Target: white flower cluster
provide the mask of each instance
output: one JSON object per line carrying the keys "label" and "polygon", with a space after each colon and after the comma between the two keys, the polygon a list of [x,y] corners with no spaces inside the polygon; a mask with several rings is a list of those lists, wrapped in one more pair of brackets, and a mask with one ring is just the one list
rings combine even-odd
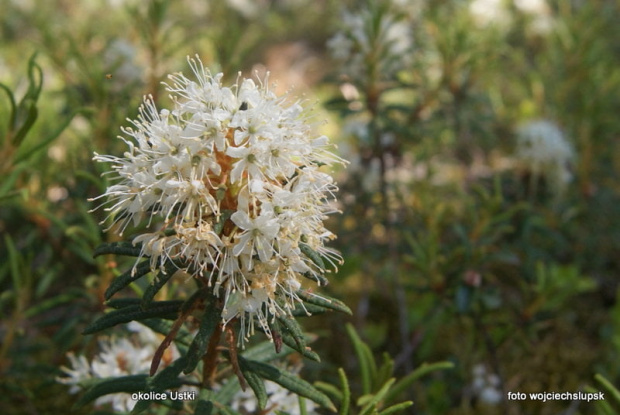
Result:
{"label": "white flower cluster", "polygon": [[334,267],[342,260],[338,253],[324,246],[324,242],[336,237],[322,225],[326,215],[335,211],[329,203],[337,189],[331,176],[321,170],[321,166],[345,162],[329,151],[328,137],[315,137],[299,102],[287,102],[286,97],[278,97],[270,90],[266,79],[257,84],[252,79],[240,79],[230,88],[222,85],[222,73],[212,76],[199,60],[188,59],[197,82],[178,74],[170,75],[171,85],[166,86],[174,102],[174,109],[157,111],[152,99],[146,98],[133,127],[122,130],[134,140],[124,139],[130,149],[121,157],[96,155],[95,160],[112,163],[118,182],[107,189],[108,211],[123,232],[130,222],[137,224],[145,217],[160,227],[158,231],[137,236],[133,242],[142,246],[142,256],[150,257],[152,269],[162,268],[169,260],[213,288],[214,293],[224,299],[223,322],[239,318],[242,324],[240,341],[253,333],[255,319],[270,336],[267,317],[287,314],[294,308],[302,276],[317,280],[326,271],[323,259]]}
{"label": "white flower cluster", "polygon": [[561,191],[570,181],[572,177],[569,167],[574,155],[572,148],[562,132],[556,124],[547,120],[536,120],[525,124],[517,129],[517,158],[535,175],[542,175],[547,179],[556,191]]}
{"label": "white flower cluster", "polygon": [[469,5],[469,11],[474,20],[474,23],[479,27],[493,26],[506,28],[505,27],[510,24],[511,17],[505,0],[473,0]]}
{"label": "white flower cluster", "polygon": [[546,0],[514,0],[515,7],[521,12],[529,17],[529,26],[534,33],[542,35],[548,34],[554,27],[554,19],[550,8]]}
{"label": "white flower cluster", "polygon": [[515,9],[528,16],[528,25],[534,33],[544,35],[550,32],[553,28],[553,19],[550,8],[545,0],[472,0],[469,4],[469,12],[478,27],[493,27],[506,32],[513,22],[514,15],[511,10],[513,4]]}
{"label": "white flower cluster", "polygon": [[[60,367],[67,376],[56,379],[63,384],[71,385],[70,392],[75,394],[82,389],[82,385],[87,385],[89,380],[117,377],[140,374],[148,374],[153,356],[162,340],[155,332],[136,322],[130,322],[127,327],[133,334],[131,341],[128,337],[118,338],[104,338],[99,341],[100,351],[90,363],[84,355],[77,356],[71,352],[67,355],[72,367]],[[95,402],[96,407],[110,403],[116,412],[128,412],[132,410],[137,401],[131,399],[131,395],[127,393],[118,393],[101,396]],[[171,345],[166,351],[162,360],[164,366],[170,363],[179,357],[179,353],[175,346]]]}
{"label": "white flower cluster", "polygon": [[473,378],[472,387],[474,394],[478,396],[480,400],[486,404],[493,405],[499,404],[502,400],[503,394],[500,387],[501,383],[499,376],[493,373],[489,373],[483,364],[478,364],[472,369]]}
{"label": "white flower cluster", "polygon": [[[390,79],[400,70],[408,66],[413,61],[413,37],[411,26],[406,15],[398,12],[396,8],[387,2],[362,9],[358,12],[342,11],[342,29],[328,41],[327,46],[335,60],[342,64],[344,73],[357,81],[363,81],[372,75],[371,71],[382,79]],[[372,69],[370,65],[377,65],[376,71]],[[375,24],[378,18],[379,24]]]}
{"label": "white flower cluster", "polygon": [[515,7],[519,10],[525,13],[538,14],[544,14],[548,12],[549,7],[545,0],[514,0]]}
{"label": "white flower cluster", "polygon": [[[233,398],[231,406],[233,410],[246,414],[254,414],[259,412],[263,415],[270,415],[280,413],[286,413],[292,415],[302,415],[299,401],[300,397],[274,382],[268,381],[264,382],[268,398],[265,410],[261,411],[258,406],[257,401],[250,387],[244,391],[239,391]],[[308,399],[304,399],[305,409],[305,413],[310,415],[315,414],[316,403]]]}

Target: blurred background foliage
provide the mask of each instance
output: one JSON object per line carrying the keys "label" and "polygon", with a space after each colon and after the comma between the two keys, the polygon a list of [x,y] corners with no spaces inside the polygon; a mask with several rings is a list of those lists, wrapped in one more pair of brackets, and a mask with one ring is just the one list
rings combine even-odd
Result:
{"label": "blurred background foliage", "polygon": [[[280,91],[304,96],[318,120],[330,120],[319,127],[337,143],[341,155],[352,163],[338,175],[341,214],[329,219],[346,262],[325,290],[351,306],[355,315],[307,319],[305,329],[319,335],[313,346],[324,362],[305,364],[305,379],[339,384],[338,366],[346,370],[354,397],[364,393],[355,348],[343,327],[350,321],[378,359],[388,352],[396,375],[404,378],[424,362],[451,360],[455,369],[434,373],[400,391],[401,398],[414,401],[407,414],[591,414],[620,412],[609,391],[606,403],[507,401],[506,392],[610,390],[620,382],[620,305],[618,301],[620,268],[620,116],[620,6],[615,0],[531,0],[351,1],[319,0],[137,1],[128,0],[68,1],[0,0],[0,314],[0,405],[6,414],[66,414],[76,398],[56,380],[69,350],[92,355],[97,339],[79,333],[103,308],[103,292],[112,278],[130,265],[111,257],[92,258],[95,246],[115,239],[98,225],[104,214],[86,201],[105,190],[106,181],[92,154],[121,154],[120,127],[135,117],[142,96],[149,94],[165,105],[162,83],[166,74],[186,69],[185,56],[197,53],[213,72],[224,71],[227,78],[269,70]],[[557,183],[536,164],[518,156],[519,127],[537,119],[558,125],[574,156],[559,165],[565,182]]]}

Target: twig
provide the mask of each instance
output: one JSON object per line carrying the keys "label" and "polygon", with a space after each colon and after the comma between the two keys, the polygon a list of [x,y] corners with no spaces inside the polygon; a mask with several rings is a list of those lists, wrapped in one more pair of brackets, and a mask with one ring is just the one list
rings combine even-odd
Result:
{"label": "twig", "polygon": [[237,377],[241,386],[242,390],[245,391],[247,387],[246,381],[240,369],[239,365],[237,352],[236,345],[236,339],[235,334],[231,326],[227,326],[225,330],[226,330],[226,340],[229,346],[228,351],[229,349],[230,360],[233,370]]}

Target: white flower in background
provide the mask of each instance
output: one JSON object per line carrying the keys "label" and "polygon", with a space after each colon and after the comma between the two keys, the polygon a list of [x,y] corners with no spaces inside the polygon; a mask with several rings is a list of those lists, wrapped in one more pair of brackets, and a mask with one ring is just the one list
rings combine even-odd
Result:
{"label": "white flower in background", "polygon": [[547,12],[548,8],[547,4],[545,0],[514,0],[514,5],[515,3],[516,8],[523,12],[527,13],[538,14]]}
{"label": "white flower in background", "polygon": [[512,20],[511,14],[509,6],[513,2],[515,8],[522,13],[527,15],[532,19],[529,23],[532,30],[537,33],[543,34],[547,33],[552,29],[553,21],[550,9],[545,0],[515,0],[512,2],[508,0],[472,0],[469,5],[469,11],[474,21],[478,27],[485,27],[506,28],[511,24]]}
{"label": "white flower in background", "polygon": [[302,276],[318,280],[318,275],[328,271],[301,252],[314,251],[335,268],[342,260],[339,254],[323,245],[335,236],[324,227],[323,220],[335,210],[329,203],[337,189],[332,178],[319,167],[345,162],[330,152],[327,137],[314,135],[300,104],[275,95],[270,89],[266,79],[257,83],[250,79],[239,78],[231,88],[222,85],[222,73],[212,76],[199,60],[189,59],[196,82],[180,74],[170,75],[171,84],[166,86],[174,103],[174,109],[158,111],[152,99],[146,98],[133,128],[124,128],[128,150],[123,157],[96,155],[94,160],[111,163],[116,182],[101,197],[107,198],[107,210],[122,234],[130,223],[136,225],[145,218],[159,230],[134,237],[133,244],[141,244],[141,256],[150,257],[151,268],[164,270],[165,262],[175,261],[184,271],[214,288],[214,293],[224,299],[223,322],[238,318],[243,322],[241,342],[253,333],[255,317],[267,330],[266,317],[290,313],[300,299],[297,294]]}
{"label": "white flower in background", "polygon": [[[327,42],[327,46],[335,60],[341,62],[343,72],[354,80],[364,82],[370,75],[371,65],[378,65],[374,74],[382,79],[390,79],[399,71],[411,63],[413,59],[413,36],[410,23],[407,19],[405,14],[398,13],[393,5],[388,2],[380,5],[374,5],[355,12],[344,10],[342,14],[342,26],[340,31]],[[379,24],[374,25],[378,18]]]}
{"label": "white flower in background", "polygon": [[531,19],[530,26],[535,33],[545,34],[550,32],[553,27],[553,18],[551,14],[551,10],[545,0],[514,0],[515,7],[523,13],[529,15]]}
{"label": "white flower in background", "polygon": [[56,185],[50,185],[47,190],[47,199],[52,203],[57,203],[61,201],[66,199],[69,195],[68,189],[62,186]]}
{"label": "white flower in background", "polygon": [[510,14],[506,6],[506,0],[473,0],[469,5],[469,11],[475,22],[479,27],[493,26],[498,27],[502,27],[511,23]]}
{"label": "white flower in background", "polygon": [[119,9],[124,8],[131,6],[135,6],[136,0],[106,0],[106,4],[111,7],[115,9]]}
{"label": "white flower in background", "polygon": [[227,4],[247,19],[255,19],[263,12],[268,9],[268,3],[263,0],[227,0]]}
{"label": "white flower in background", "polygon": [[[130,322],[127,327],[134,335],[130,338],[101,338],[99,342],[99,353],[90,361],[84,356],[77,356],[71,352],[66,354],[71,364],[71,368],[61,367],[66,377],[58,377],[58,381],[64,384],[71,385],[70,393],[76,393],[81,390],[83,384],[88,384],[89,380],[140,374],[148,374],[153,356],[162,340],[159,335],[148,328],[136,322]],[[96,406],[110,404],[116,412],[128,412],[132,410],[137,401],[132,400],[130,394],[126,393],[104,395],[95,401]],[[179,353],[175,346],[171,345],[166,351],[162,360],[163,365],[167,365],[179,357]],[[190,390],[188,387],[182,390]]]}
{"label": "white flower in background", "polygon": [[572,179],[570,164],[574,157],[573,149],[558,126],[549,120],[537,120],[526,123],[517,129],[517,146],[516,155],[520,162],[531,171],[533,175],[537,176],[541,175],[546,178],[553,190],[560,193]]}
{"label": "white flower in background", "polygon": [[37,3],[33,0],[10,0],[11,6],[16,7],[20,10],[26,12],[32,12],[35,8]]}
{"label": "white flower in background", "polygon": [[[301,415],[299,403],[299,396],[274,382],[268,381],[264,381],[265,387],[268,396],[268,400],[264,411],[259,410],[255,396],[250,387],[243,391],[239,391],[233,398],[231,406],[233,410],[241,412],[243,414],[254,414],[259,412],[263,415],[270,415],[278,413],[287,413],[291,415]],[[304,399],[306,414],[315,414],[316,404],[308,399]]]}
{"label": "white flower in background", "polygon": [[490,405],[496,405],[501,402],[503,395],[501,389],[501,382],[499,376],[493,373],[488,373],[487,370],[483,364],[477,364],[472,371],[473,376],[472,387],[474,394],[483,402]]}
{"label": "white flower in background", "polygon": [[[363,161],[358,147],[346,143],[339,145],[340,153],[351,163],[346,172],[350,175],[354,175],[361,184],[361,188],[366,192],[371,193],[379,191],[381,178],[381,164],[379,159],[375,158]],[[387,151],[384,155],[385,163],[385,170],[384,175],[385,181],[388,186],[388,193],[403,195],[408,193],[408,188],[419,175],[419,168],[407,153],[398,160]],[[369,146],[371,141],[368,121],[360,117],[355,118],[349,117],[342,128],[343,136],[350,136],[353,142]],[[392,132],[383,132],[380,137],[380,144],[387,149],[394,145],[396,138]]]}

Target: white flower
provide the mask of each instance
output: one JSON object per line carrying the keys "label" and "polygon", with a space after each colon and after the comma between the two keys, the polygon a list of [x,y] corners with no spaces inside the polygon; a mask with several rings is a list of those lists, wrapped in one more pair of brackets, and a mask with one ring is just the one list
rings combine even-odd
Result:
{"label": "white flower", "polygon": [[[81,390],[83,384],[87,384],[89,380],[149,373],[152,359],[162,340],[160,336],[148,328],[136,322],[130,322],[127,327],[134,335],[130,338],[113,338],[102,337],[99,342],[99,353],[90,361],[84,356],[76,356],[71,352],[67,354],[71,367],[60,367],[67,377],[58,377],[57,381],[71,386],[70,393],[75,393]],[[103,395],[94,402],[97,407],[110,403],[115,412],[130,412],[138,401],[131,400],[131,395],[126,393]],[[162,360],[163,365],[166,365],[179,357],[179,353],[173,343],[166,351]],[[184,386],[183,390],[190,390]]]}
{"label": "white flower", "polygon": [[561,192],[572,178],[569,166],[574,157],[574,153],[571,146],[557,125],[547,120],[536,120],[520,126],[517,131],[517,149],[516,154],[519,161],[529,169],[533,175],[543,175],[555,191]]}
{"label": "white flower", "polygon": [[523,12],[527,13],[536,14],[546,14],[548,11],[548,6],[545,0],[514,0],[514,5],[515,3],[516,8]]}
{"label": "white flower", "polygon": [[480,391],[480,397],[481,401],[491,405],[495,405],[500,403],[503,395],[501,391],[496,388],[491,386],[487,386]]}
{"label": "white flower", "polygon": [[531,19],[530,26],[535,33],[544,34],[549,33],[553,27],[554,22],[550,8],[545,0],[514,0],[515,7],[520,11],[528,15]]}
{"label": "white flower", "polygon": [[249,0],[227,0],[227,4],[238,12],[247,19],[257,19],[261,13],[265,11],[267,8],[265,1]]}
{"label": "white flower", "polygon": [[[233,247],[233,253],[236,257],[243,253],[247,255],[251,259],[255,253],[258,254],[259,258],[262,262],[267,262],[272,258],[274,251],[274,240],[278,233],[280,226],[277,220],[270,211],[260,215],[254,219],[250,218],[246,212],[240,210],[236,212],[231,216],[231,220],[244,232],[240,234],[237,244]],[[248,267],[251,268],[251,261]]]}
{"label": "white flower", "polygon": [[[301,413],[299,402],[300,397],[275,382],[265,381],[265,388],[268,396],[268,400],[264,411],[259,412],[264,415],[270,415],[278,413],[287,413],[291,415],[300,415]],[[233,398],[231,405],[233,410],[246,414],[258,413],[258,408],[256,399],[251,389],[244,391],[239,391]],[[306,414],[315,414],[316,404],[308,399],[304,399]],[[293,369],[294,372],[298,370]]]}
{"label": "white flower", "polygon": [[480,27],[491,26],[500,27],[504,27],[510,23],[511,18],[508,10],[506,6],[506,0],[473,0],[469,5],[469,11],[473,18],[475,23]]}
{"label": "white flower", "polygon": [[172,83],[167,88],[174,103],[173,110],[158,110],[150,97],[146,98],[132,127],[123,129],[128,150],[122,157],[96,155],[94,160],[111,163],[115,182],[100,198],[107,197],[106,209],[121,235],[129,225],[136,225],[145,219],[158,230],[133,237],[133,244],[141,246],[141,257],[149,257],[151,268],[165,270],[165,264],[171,262],[206,285],[213,287],[214,294],[223,298],[222,320],[226,323],[239,318],[242,324],[240,342],[254,331],[254,319],[269,336],[267,317],[290,313],[300,299],[297,294],[302,277],[313,279],[328,271],[301,252],[300,245],[319,254],[334,268],[342,261],[340,255],[323,244],[335,237],[322,224],[327,215],[335,211],[329,203],[337,189],[332,179],[320,166],[345,162],[331,152],[328,137],[314,135],[300,103],[276,96],[268,85],[268,79],[255,81],[241,78],[229,88],[222,85],[223,74],[211,75],[198,60],[188,59],[196,80],[191,80],[180,73],[168,76]]}
{"label": "white flower", "polygon": [[[383,4],[378,4],[355,13],[346,10],[342,12],[342,26],[341,31],[337,33],[327,42],[327,46],[335,60],[342,64],[344,73],[359,82],[365,82],[367,77],[373,75],[385,79],[391,79],[396,73],[411,63],[413,59],[413,37],[410,22],[406,19],[406,15],[397,12],[397,7],[388,2]],[[376,70],[371,69],[369,65],[377,65]]]}
{"label": "white flower", "polygon": [[482,402],[491,405],[496,405],[501,402],[503,395],[501,389],[501,380],[496,374],[488,373],[486,367],[482,364],[477,364],[472,370],[473,377],[472,388],[474,394],[478,396]]}

